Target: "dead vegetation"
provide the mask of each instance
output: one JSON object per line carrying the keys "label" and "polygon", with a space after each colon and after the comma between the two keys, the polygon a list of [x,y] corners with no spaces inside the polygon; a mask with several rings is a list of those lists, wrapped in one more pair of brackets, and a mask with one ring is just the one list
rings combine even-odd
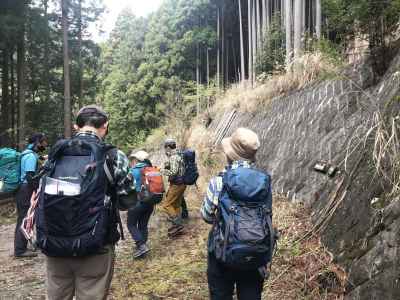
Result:
{"label": "dead vegetation", "polygon": [[337,76],[339,70],[339,66],[321,52],[307,53],[293,62],[289,67],[287,72],[275,74],[262,79],[254,88],[246,84],[242,84],[234,85],[217,99],[217,103],[213,106],[212,111],[220,113],[230,109],[237,109],[241,111],[254,111],[261,105],[266,106],[273,98],[285,95],[295,90],[300,89],[318,80],[322,80],[328,77]]}

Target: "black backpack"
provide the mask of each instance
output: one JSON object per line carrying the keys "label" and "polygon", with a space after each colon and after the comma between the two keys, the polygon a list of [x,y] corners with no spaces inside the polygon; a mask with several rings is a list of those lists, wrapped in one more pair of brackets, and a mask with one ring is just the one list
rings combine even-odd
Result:
{"label": "black backpack", "polygon": [[72,139],[59,141],[51,150],[45,176],[42,178],[36,219],[37,239],[37,244],[44,254],[49,256],[60,257],[83,256],[100,253],[106,244],[115,244],[120,237],[117,227],[120,220],[116,202],[117,197],[115,190],[108,181],[105,169],[105,163],[109,156],[115,148],[111,146],[93,139],[88,139],[77,137]]}
{"label": "black backpack", "polygon": [[186,185],[192,185],[196,184],[196,182],[199,176],[198,168],[196,162],[196,155],[194,150],[188,149],[186,150],[182,150],[180,153],[183,159],[184,164],[184,168],[183,183]]}

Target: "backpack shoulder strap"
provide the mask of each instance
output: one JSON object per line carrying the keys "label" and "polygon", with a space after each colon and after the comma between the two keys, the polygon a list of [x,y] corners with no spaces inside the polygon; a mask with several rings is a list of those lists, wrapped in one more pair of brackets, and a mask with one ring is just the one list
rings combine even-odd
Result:
{"label": "backpack shoulder strap", "polygon": [[104,164],[105,165],[103,165],[106,176],[110,184],[113,186],[116,184],[114,176],[113,160],[116,158],[117,154],[117,148],[111,145],[107,144],[103,146],[107,148],[105,155]]}

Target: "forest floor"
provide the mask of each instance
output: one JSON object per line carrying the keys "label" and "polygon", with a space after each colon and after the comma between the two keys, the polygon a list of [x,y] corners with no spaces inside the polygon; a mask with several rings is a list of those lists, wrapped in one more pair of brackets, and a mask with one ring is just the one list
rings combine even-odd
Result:
{"label": "forest floor", "polygon": [[[132,250],[134,245],[125,228],[126,240],[120,242],[116,249],[117,257],[110,299],[208,299],[208,292],[206,276],[206,243],[209,226],[200,219],[199,212],[201,197],[195,189],[190,189],[187,193],[190,212],[190,217],[186,225],[186,234],[173,240],[167,238],[165,220],[158,209],[152,217],[150,228],[150,245],[152,250],[146,258],[138,260],[132,260]],[[274,222],[281,234],[278,249],[273,262],[271,276],[265,283],[264,299],[341,299],[343,295],[345,276],[341,270],[331,263],[331,256],[321,245],[318,237],[312,237],[299,243],[294,242],[304,235],[311,227],[308,210],[301,205],[290,203],[278,195],[274,201]],[[33,259],[14,259],[12,256],[15,214],[13,204],[0,207],[0,263],[2,271],[0,275],[0,299],[45,299],[45,260],[42,254]]]}

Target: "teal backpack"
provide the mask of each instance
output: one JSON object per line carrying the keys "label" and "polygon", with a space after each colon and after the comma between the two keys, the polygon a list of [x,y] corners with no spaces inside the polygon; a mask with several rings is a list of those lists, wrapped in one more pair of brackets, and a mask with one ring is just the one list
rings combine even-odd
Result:
{"label": "teal backpack", "polygon": [[13,149],[9,148],[1,148],[0,151],[0,193],[6,193],[15,192],[18,188],[20,184],[21,165],[21,161],[22,155],[21,153]]}

